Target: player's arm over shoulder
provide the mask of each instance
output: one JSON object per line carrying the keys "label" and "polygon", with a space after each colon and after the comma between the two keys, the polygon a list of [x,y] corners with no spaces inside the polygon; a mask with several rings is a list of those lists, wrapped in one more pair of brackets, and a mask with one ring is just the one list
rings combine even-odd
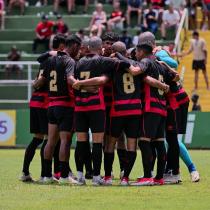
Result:
{"label": "player's arm over shoulder", "polygon": [[39,76],[34,80],[32,84],[35,89],[39,89],[43,86],[44,86],[47,81],[47,76],[48,68],[46,68],[50,65],[48,65],[49,63],[47,62],[49,62],[47,59],[46,61],[41,63],[40,66],[40,67],[42,70],[42,72],[40,72]]}
{"label": "player's arm over shoulder", "polygon": [[148,71],[150,64],[150,63],[149,59],[143,59],[139,62],[135,62],[135,64],[131,65],[129,69],[128,68],[128,72],[134,76],[145,73]]}

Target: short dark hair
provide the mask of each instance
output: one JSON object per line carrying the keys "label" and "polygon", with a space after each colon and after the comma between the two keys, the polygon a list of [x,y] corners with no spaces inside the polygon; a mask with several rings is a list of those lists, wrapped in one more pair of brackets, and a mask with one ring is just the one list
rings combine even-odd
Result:
{"label": "short dark hair", "polygon": [[194,31],[193,34],[193,36],[199,36],[199,33],[196,31]]}
{"label": "short dark hair", "polygon": [[105,33],[102,37],[102,41],[111,41],[116,42],[120,40],[120,38],[118,34],[113,32],[109,32]]}
{"label": "short dark hair", "polygon": [[62,34],[59,34],[55,35],[55,37],[53,39],[52,47],[55,49],[59,48],[60,43],[61,44],[65,44],[66,42],[65,36]]}
{"label": "short dark hair", "polygon": [[73,34],[73,35],[68,36],[66,40],[66,45],[67,47],[71,47],[72,45],[76,43],[76,44],[81,45],[81,40],[77,35]]}
{"label": "short dark hair", "polygon": [[137,45],[137,50],[143,50],[146,55],[147,53],[147,55],[152,53],[153,49],[150,45],[144,44],[139,44],[141,45]]}

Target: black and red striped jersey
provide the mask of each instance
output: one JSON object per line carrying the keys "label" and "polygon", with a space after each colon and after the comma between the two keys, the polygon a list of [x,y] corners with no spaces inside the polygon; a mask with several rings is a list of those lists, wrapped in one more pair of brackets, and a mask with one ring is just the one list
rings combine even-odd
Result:
{"label": "black and red striped jersey", "polygon": [[73,107],[74,105],[74,99],[71,93],[71,89],[68,85],[67,80],[67,76],[72,75],[73,75],[75,64],[74,60],[71,58],[64,52],[58,52],[57,55],[49,58],[48,59],[46,67],[44,70],[43,75],[47,80],[48,88],[49,101],[49,106],[62,106]]}
{"label": "black and red striped jersey", "polygon": [[111,116],[122,116],[141,115],[142,113],[141,94],[141,90],[142,76],[138,75],[137,76],[133,76],[128,72],[127,71],[122,69],[118,69],[113,72],[112,81],[113,96],[111,110]]}
{"label": "black and red striped jersey", "polygon": [[[49,104],[48,91],[48,86],[49,85],[45,84],[43,86],[38,89],[35,89],[30,100],[29,106],[35,108],[40,108],[47,109]],[[38,73],[36,79],[37,77],[37,79],[41,77],[44,71],[45,65],[46,64],[44,61],[40,64]]]}
{"label": "black and red striped jersey", "polygon": [[[119,64],[120,63],[110,58],[107,58],[99,55],[93,54],[88,54],[77,62],[76,68],[74,74],[75,79],[83,80],[86,79],[97,77],[104,75],[106,75],[110,77],[111,72],[118,68]],[[86,111],[101,110],[105,110],[105,104],[104,100],[103,87],[100,87],[98,93],[89,93],[83,90],[78,91],[77,89],[75,92],[75,111]]]}
{"label": "black and red striped jersey", "polygon": [[189,103],[190,99],[189,99],[188,95],[182,86],[179,82],[175,82],[173,81],[168,84],[170,86],[170,90],[169,93],[166,94],[166,96],[169,107],[173,109],[174,110],[178,108],[182,105],[188,103]]}
{"label": "black and red striped jersey", "polygon": [[[157,88],[151,86],[146,83],[144,83],[142,99],[143,99],[143,108],[144,112],[150,112],[159,114],[163,116],[167,116],[166,105],[166,97],[163,91]],[[155,59],[155,57],[151,57],[149,58],[145,58],[141,60],[141,63],[145,63],[145,66],[147,66],[147,68],[145,72],[146,74],[147,75],[164,83],[169,83],[174,79],[175,75],[171,73],[162,65],[158,63]]]}

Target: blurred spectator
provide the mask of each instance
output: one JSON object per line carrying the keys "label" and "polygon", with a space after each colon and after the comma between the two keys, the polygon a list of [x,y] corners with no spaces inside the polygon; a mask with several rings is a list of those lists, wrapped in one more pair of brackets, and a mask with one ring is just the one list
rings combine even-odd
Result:
{"label": "blurred spectator", "polygon": [[204,12],[203,19],[203,23],[205,23],[207,17],[208,21],[208,29],[210,29],[210,0],[203,0],[203,8]]}
{"label": "blurred spectator", "polygon": [[132,42],[133,46],[137,46],[139,38],[139,36],[141,33],[141,32],[139,29],[136,33],[136,34],[133,38]]}
{"label": "blurred spectator", "polygon": [[124,42],[126,46],[127,49],[131,47],[132,47],[132,37],[131,36],[127,34],[127,30],[123,30],[122,33],[121,38],[120,36],[120,41]]}
{"label": "blurred spectator", "polygon": [[[21,57],[21,55],[19,51],[17,50],[16,46],[14,46],[10,49],[12,50],[8,53],[7,60],[10,61],[20,61]],[[22,69],[22,65],[12,64],[8,64],[10,65],[6,65],[6,73],[7,77],[8,77],[10,73],[16,73],[20,74]]]}
{"label": "blurred spectator", "polygon": [[5,26],[5,17],[4,4],[4,0],[0,0],[0,29],[3,30],[4,30]]}
{"label": "blurred spectator", "polygon": [[45,45],[45,49],[48,50],[49,48],[49,41],[51,36],[53,32],[52,30],[54,25],[54,23],[53,22],[48,20],[48,16],[47,15],[43,15],[42,17],[42,21],[38,23],[38,24],[35,30],[36,32],[36,38],[34,39],[33,48],[33,52],[36,53],[37,48],[38,44],[42,44]]}
{"label": "blurred spectator", "polygon": [[208,91],[209,89],[209,85],[208,76],[206,68],[207,58],[207,54],[206,43],[204,39],[203,38],[199,38],[199,33],[196,31],[194,31],[192,35],[193,37],[193,38],[190,43],[190,47],[188,51],[184,53],[181,54],[181,56],[185,56],[193,52],[193,57],[192,68],[195,72],[194,84],[195,82],[194,90],[197,90],[198,88],[198,82],[199,70],[201,69],[204,76],[205,81]]}
{"label": "blurred spectator", "polygon": [[99,36],[99,38],[102,34],[104,28],[105,30],[105,25],[107,21],[106,13],[107,12],[103,11],[103,5],[100,3],[99,2],[96,6],[96,10],[93,13],[92,18],[90,22],[90,26],[89,27],[92,32],[93,27],[95,29],[97,26],[97,36]]}
{"label": "blurred spectator", "polygon": [[[84,5],[83,14],[86,14],[88,9],[89,4],[89,0],[78,0],[76,1],[76,5],[79,4],[83,4]],[[75,1],[76,0],[74,0],[74,1]]]}
{"label": "blurred spectator", "polygon": [[141,8],[142,4],[142,0],[128,0],[127,13],[127,23],[128,27],[130,27],[131,21],[130,22],[131,17],[131,13],[133,12],[137,12],[138,18],[137,23],[139,27],[141,23],[141,14],[142,10]]}
{"label": "blurred spectator", "polygon": [[85,40],[89,39],[89,38],[86,34],[85,36],[85,32],[84,29],[80,29],[76,34],[82,41]]}
{"label": "blurred spectator", "polygon": [[89,46],[88,48],[89,43],[89,39],[86,39],[82,40],[82,43],[80,48],[79,57],[82,58],[83,57],[89,53]]}
{"label": "blurred spectator", "polygon": [[61,15],[60,14],[56,16],[57,20],[53,27],[53,29],[56,34],[59,33],[66,35],[68,35],[69,30],[67,24],[65,24],[63,20]]}
{"label": "blurred spectator", "polygon": [[107,23],[108,29],[110,32],[113,29],[118,29],[122,30],[123,29],[123,25],[124,19],[125,21],[124,15],[121,9],[120,8],[120,2],[118,1],[114,1],[113,4],[113,10],[111,14],[110,18]]}
{"label": "blurred spectator", "polygon": [[165,4],[165,0],[151,0],[151,2],[150,2],[152,5],[153,9],[161,10],[164,9]]}
{"label": "blurred spectator", "polygon": [[90,37],[97,36],[98,36],[98,27],[95,25],[93,25],[90,31]]}
{"label": "blurred spectator", "polygon": [[172,3],[169,7],[169,9],[164,11],[163,14],[161,28],[161,33],[162,39],[166,39],[166,30],[176,30],[178,26],[179,20],[180,22],[180,17],[179,13],[175,10],[174,9]]}
{"label": "blurred spectator", "polygon": [[12,10],[13,7],[16,6],[20,7],[20,14],[23,15],[24,15],[25,1],[26,0],[10,0],[8,6],[8,13],[11,14]]}
{"label": "blurred spectator", "polygon": [[57,15],[58,13],[58,11],[59,5],[65,7],[67,7],[68,13],[69,14],[71,14],[75,12],[74,9],[75,11],[75,7],[74,0],[54,0],[54,14]]}
{"label": "blurred spectator", "polygon": [[43,6],[47,6],[48,0],[38,0],[35,5],[37,7],[41,7],[43,4]]}
{"label": "blurred spectator", "polygon": [[194,30],[197,29],[197,24],[196,19],[197,15],[196,10],[197,4],[197,0],[186,0],[186,6],[188,10],[189,20],[189,25],[190,29]]}
{"label": "blurred spectator", "polygon": [[143,24],[142,29],[143,32],[148,31],[152,32],[153,34],[157,34],[156,33],[158,29],[158,25],[157,18],[158,20],[158,15],[157,11],[154,10],[152,6],[153,5],[149,5],[149,9],[145,11]]}
{"label": "blurred spectator", "polygon": [[192,111],[201,111],[201,107],[198,101],[199,99],[199,95],[195,94],[193,94],[191,98],[192,102],[193,102]]}

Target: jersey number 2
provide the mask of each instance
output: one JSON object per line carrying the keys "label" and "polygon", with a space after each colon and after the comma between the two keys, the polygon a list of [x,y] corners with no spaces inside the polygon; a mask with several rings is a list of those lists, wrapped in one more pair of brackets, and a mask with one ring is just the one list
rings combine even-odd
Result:
{"label": "jersey number 2", "polygon": [[123,84],[124,92],[127,94],[133,93],[135,91],[134,80],[133,76],[129,73],[124,73],[123,76]]}
{"label": "jersey number 2", "polygon": [[55,92],[57,92],[57,83],[56,85],[57,81],[57,72],[54,70],[50,72],[50,78],[51,76],[50,83],[50,91]]}

